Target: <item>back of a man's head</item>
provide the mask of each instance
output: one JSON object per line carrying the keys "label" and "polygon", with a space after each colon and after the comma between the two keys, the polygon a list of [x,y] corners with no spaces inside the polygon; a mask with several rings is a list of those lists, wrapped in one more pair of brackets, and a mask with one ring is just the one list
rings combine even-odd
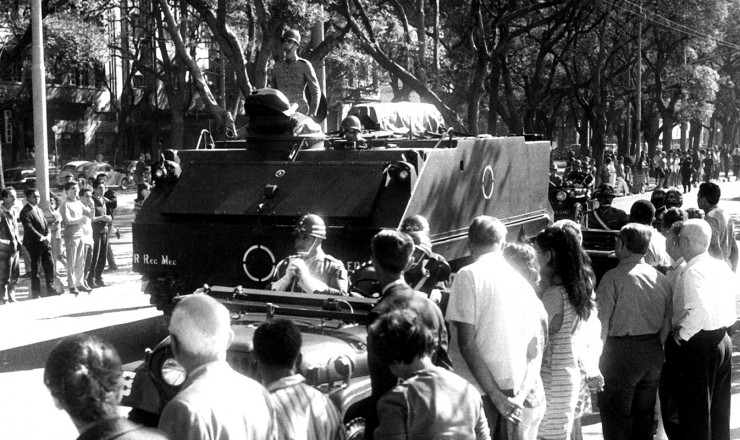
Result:
{"label": "back of a man's head", "polygon": [[638,223],[629,223],[621,228],[619,235],[625,248],[633,254],[646,254],[651,238],[652,232],[651,228],[646,225]]}
{"label": "back of a man's head", "polygon": [[687,260],[694,256],[707,251],[709,248],[712,232],[710,225],[705,220],[693,219],[689,219],[684,222],[681,228],[680,237],[683,244],[684,240],[686,245],[682,244],[682,253]]}
{"label": "back of a man's head", "polygon": [[700,185],[697,197],[700,198],[704,197],[709,205],[713,206],[718,204],[721,197],[721,188],[716,183],[712,182],[705,182]]}
{"label": "back of a man's head", "polygon": [[493,217],[483,215],[475,218],[468,229],[468,238],[472,247],[479,249],[483,249],[494,250],[501,246],[505,241],[507,233],[505,225],[499,220]]}
{"label": "back of a man's head", "polygon": [[264,322],[256,329],[253,338],[253,344],[255,353],[260,362],[273,367],[293,368],[300,353],[302,344],[302,336],[296,325],[292,321],[285,319],[273,319]]}
{"label": "back of a man's head", "polygon": [[371,248],[374,261],[380,269],[392,274],[400,274],[406,269],[414,250],[414,243],[409,235],[398,231],[389,229],[387,230],[382,230],[375,235],[371,242]]}
{"label": "back of a man's head", "polygon": [[633,204],[630,210],[630,221],[638,223],[645,225],[649,225],[653,222],[655,215],[656,209],[654,205],[650,201],[646,200],[636,200]]}
{"label": "back of a man's head", "polygon": [[202,294],[194,294],[185,298],[178,303],[173,312],[170,323],[170,334],[176,338],[177,349],[175,353],[180,361],[187,370],[212,361],[225,359],[226,353],[233,336],[230,326],[230,318],[228,310],[220,303],[212,297]]}

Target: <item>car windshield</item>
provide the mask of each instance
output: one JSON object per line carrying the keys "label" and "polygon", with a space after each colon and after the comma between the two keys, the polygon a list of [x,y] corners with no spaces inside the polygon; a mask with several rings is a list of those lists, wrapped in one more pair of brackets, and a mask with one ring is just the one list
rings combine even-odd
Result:
{"label": "car windshield", "polygon": [[76,169],[76,166],[74,165],[66,164],[62,169],[62,171],[72,171]]}

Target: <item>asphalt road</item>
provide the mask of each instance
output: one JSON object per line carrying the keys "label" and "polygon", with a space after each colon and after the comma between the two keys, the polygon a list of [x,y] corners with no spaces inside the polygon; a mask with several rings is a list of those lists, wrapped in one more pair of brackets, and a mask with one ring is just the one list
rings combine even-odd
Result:
{"label": "asphalt road", "polygon": [[[95,333],[115,344],[126,363],[143,358],[143,349],[156,343],[166,332],[161,314],[149,305],[148,296],[142,295],[140,277],[131,271],[131,225],[134,193],[119,193],[119,210],[115,222],[121,232],[121,239],[112,238],[112,246],[120,270],[104,274],[111,286],[93,291],[90,295],[73,296],[68,294],[56,297],[33,300],[28,299],[28,279],[22,280],[17,296],[20,301],[14,304],[0,306],[0,403],[0,440],[24,440],[75,439],[78,434],[66,414],[56,408],[43,383],[43,366],[49,351],[55,342],[63,337],[81,332]],[[733,340],[733,384],[732,439],[740,439],[740,359],[740,333]],[[721,205],[732,213],[740,232],[740,182],[722,183],[723,195]],[[584,418],[584,438],[594,440],[603,438],[597,414]],[[650,198],[649,194],[616,198],[614,205],[627,210],[637,198]],[[684,207],[696,207],[695,190],[684,196]]]}

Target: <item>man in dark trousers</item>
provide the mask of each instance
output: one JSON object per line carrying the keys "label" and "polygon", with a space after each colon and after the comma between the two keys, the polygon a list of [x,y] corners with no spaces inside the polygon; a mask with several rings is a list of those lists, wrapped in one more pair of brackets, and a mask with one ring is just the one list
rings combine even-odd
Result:
{"label": "man in dark trousers", "polygon": [[630,223],[622,227],[615,243],[615,254],[620,261],[618,266],[605,274],[596,291],[598,307],[598,317],[602,324],[601,336],[605,346],[599,364],[605,380],[604,390],[598,395],[605,440],[652,438],[655,402],[663,361],[662,343],[669,333],[671,288],[668,279],[645,261],[652,234],[659,233],[645,224]]}
{"label": "man in dark trousers", "polygon": [[687,263],[676,283],[672,307],[672,332],[665,345],[665,364],[679,375],[680,383],[674,385],[680,430],[679,439],[704,440],[730,440],[731,378],[732,343],[727,330],[736,323],[735,286],[734,275],[728,265],[713,257],[708,252],[712,235],[711,227],[705,220],[691,219],[684,222],[679,237],[680,254]]}
{"label": "man in dark trousers", "polygon": [[[408,235],[395,230],[382,230],[371,240],[372,262],[382,286],[382,295],[380,301],[369,314],[368,327],[383,314],[399,309],[411,309],[421,317],[425,325],[435,334],[436,346],[432,359],[435,365],[448,369],[452,367],[447,350],[448,344],[448,336],[441,310],[423,294],[415,291],[405,282],[403,276],[404,272],[413,262],[414,243]],[[365,435],[365,439],[373,439],[374,431],[378,426],[377,404],[381,396],[394,387],[397,383],[397,379],[391,372],[389,367],[372,350],[368,350],[368,360],[372,389],[367,408]],[[368,340],[368,347],[372,346]]]}
{"label": "man in dark trousers", "polygon": [[93,181],[93,195],[94,213],[92,221],[92,229],[94,241],[91,268],[86,281],[88,285],[93,288],[107,286],[102,277],[106,262],[109,229],[112,218],[109,213],[106,203],[108,201],[104,196],[106,189],[105,183],[99,180]]}
{"label": "man in dark trousers", "polygon": [[38,206],[40,195],[36,189],[28,189],[25,193],[27,202],[20,213],[20,219],[24,231],[23,244],[30,254],[31,268],[31,290],[33,299],[41,297],[39,269],[40,262],[45,273],[47,295],[60,294],[53,288],[54,277],[53,262],[51,253],[50,232],[44,213]]}
{"label": "man in dark trousers", "polygon": [[18,241],[17,216],[14,206],[17,195],[13,187],[7,187],[2,190],[2,204],[0,204],[0,304],[3,304],[5,300],[5,293],[7,290],[7,298],[8,302],[15,302],[15,291],[19,277],[19,253],[20,245]]}

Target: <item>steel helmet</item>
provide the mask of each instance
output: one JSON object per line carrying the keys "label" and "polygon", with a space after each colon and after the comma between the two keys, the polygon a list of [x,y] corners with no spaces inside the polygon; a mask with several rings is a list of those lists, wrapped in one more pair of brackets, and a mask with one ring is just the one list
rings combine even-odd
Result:
{"label": "steel helmet", "polygon": [[350,132],[351,130],[362,131],[363,127],[360,121],[356,116],[350,115],[343,119],[342,124],[341,122],[341,127],[344,132]]}
{"label": "steel helmet", "polygon": [[301,217],[298,222],[294,231],[294,234],[299,235],[306,235],[315,237],[321,239],[326,239],[326,226],[323,220],[319,216],[312,214],[306,214]]}
{"label": "steel helmet", "polygon": [[285,31],[282,36],[281,41],[290,40],[294,41],[296,44],[300,45],[301,40],[301,36],[299,32],[297,30],[293,29],[288,29],[290,30]]}

